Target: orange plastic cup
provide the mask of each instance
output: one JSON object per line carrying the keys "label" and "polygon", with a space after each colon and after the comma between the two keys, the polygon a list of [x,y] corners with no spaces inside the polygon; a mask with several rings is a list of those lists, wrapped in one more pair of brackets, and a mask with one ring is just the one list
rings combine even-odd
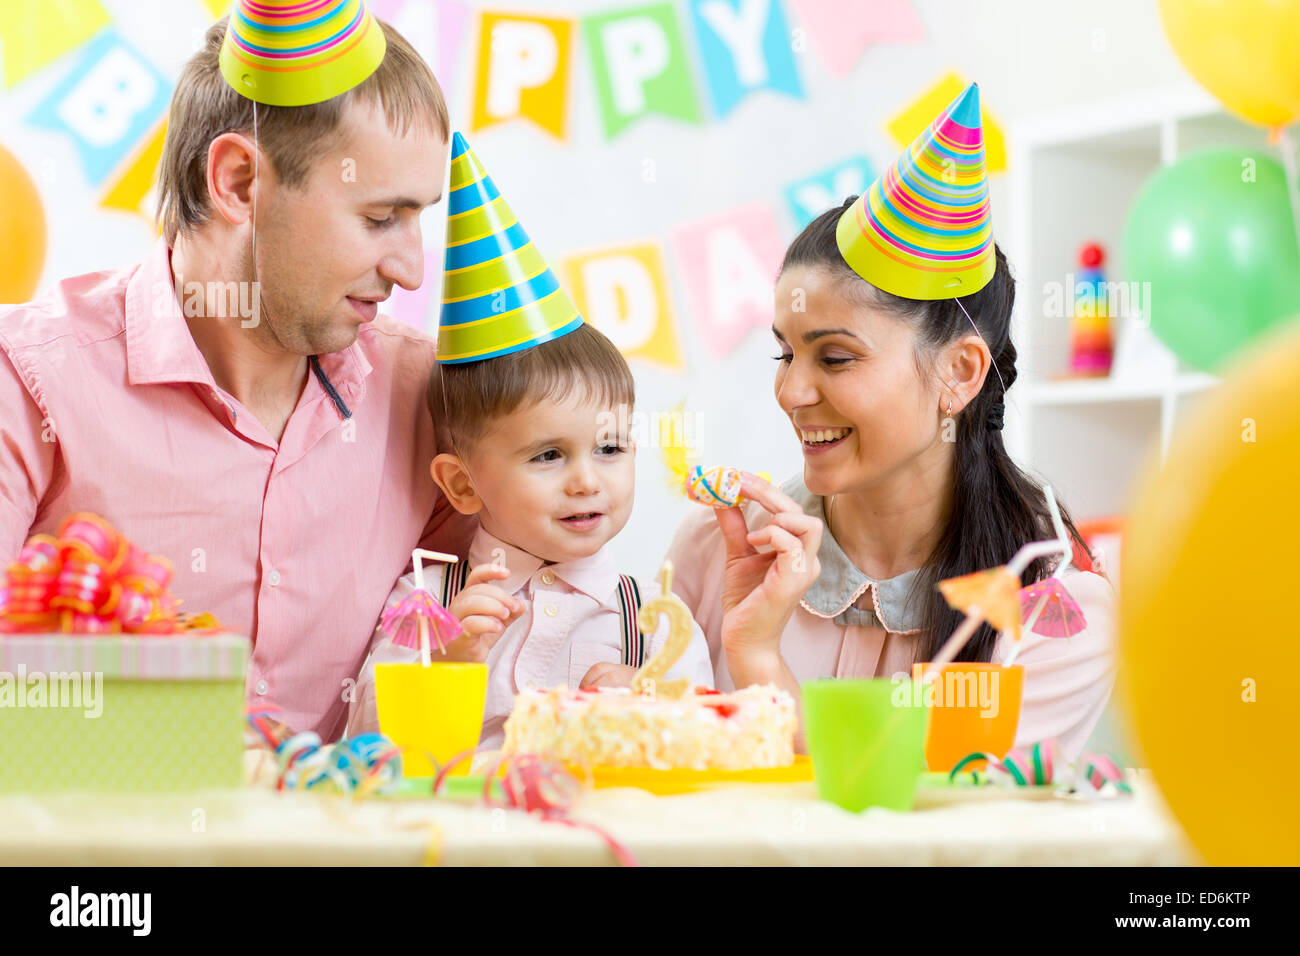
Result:
{"label": "orange plastic cup", "polygon": [[[1001,758],[1014,746],[1022,703],[1024,670],[1021,666],[1003,667],[989,663],[957,662],[943,666],[941,675],[935,678],[932,691],[925,688],[922,676],[931,668],[928,663],[913,664],[913,677],[926,695],[934,694],[924,756],[930,772],[947,772],[963,758],[975,752],[989,753]],[[964,769],[983,770],[986,761],[969,763]]]}

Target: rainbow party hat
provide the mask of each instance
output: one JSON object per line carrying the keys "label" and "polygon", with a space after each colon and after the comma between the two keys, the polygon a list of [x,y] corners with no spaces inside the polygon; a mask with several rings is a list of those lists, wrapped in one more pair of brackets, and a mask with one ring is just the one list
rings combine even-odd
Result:
{"label": "rainbow party hat", "polygon": [[244,96],[261,104],[289,107],[320,103],[355,87],[369,77],[385,57],[386,41],[382,28],[361,0],[236,0],[220,55],[221,72],[231,87]]}
{"label": "rainbow party hat", "polygon": [[957,298],[977,292],[989,282],[996,268],[978,88],[973,82],[842,215],[837,226],[837,242],[844,259],[861,277],[882,290],[901,297],[926,300]]}
{"label": "rainbow party hat", "polygon": [[439,363],[452,364],[478,361],[524,350],[574,331],[584,321],[460,132],[453,133],[443,293],[436,355]]}

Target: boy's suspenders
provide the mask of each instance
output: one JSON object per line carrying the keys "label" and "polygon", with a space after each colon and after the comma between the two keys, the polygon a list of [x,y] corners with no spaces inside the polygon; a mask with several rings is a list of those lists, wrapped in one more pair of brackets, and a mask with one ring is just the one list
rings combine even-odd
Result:
{"label": "boy's suspenders", "polygon": [[448,607],[453,599],[465,586],[470,570],[469,560],[460,560],[445,567],[443,577],[440,601],[444,608]]}
{"label": "boy's suspenders", "polygon": [[[621,622],[622,642],[622,663],[639,669],[643,665],[645,656],[644,637],[637,624],[638,613],[642,605],[642,598],[638,584],[632,576],[619,575],[618,598]],[[469,561],[463,560],[447,566],[444,573],[440,599],[443,606],[448,607],[457,594],[464,588],[470,571]]]}
{"label": "boy's suspenders", "polygon": [[627,575],[619,575],[618,597],[621,620],[623,657],[622,663],[639,669],[643,665],[645,656],[644,637],[637,624],[638,613],[642,605],[642,601],[639,587],[635,579]]}

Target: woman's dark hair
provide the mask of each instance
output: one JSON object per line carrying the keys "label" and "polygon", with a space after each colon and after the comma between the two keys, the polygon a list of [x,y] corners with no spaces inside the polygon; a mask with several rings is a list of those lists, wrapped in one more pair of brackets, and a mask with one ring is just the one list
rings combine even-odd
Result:
{"label": "woman's dark hair", "polygon": [[[915,300],[890,294],[863,280],[842,258],[836,238],[837,221],[858,197],[849,197],[841,207],[830,209],[811,222],[787,249],[780,272],[796,266],[825,268],[843,283],[845,294],[867,307],[877,308],[908,323],[916,333],[918,369],[926,375],[926,355],[971,331],[970,316],[987,344],[997,373],[988,375],[979,394],[955,417],[956,429],[953,507],[949,522],[921,574],[917,575],[910,601],[922,610],[923,632],[917,644],[916,661],[930,661],[942,643],[959,626],[964,614],[950,608],[936,588],[938,581],[1007,563],[1024,543],[1056,537],[1043,489],[1015,464],[1005,450],[1001,429],[1003,387],[1010,389],[1016,379],[1016,350],[1009,335],[1015,287],[1004,253],[995,246],[996,264],[994,276],[981,290],[958,300]],[[989,661],[998,635],[987,623],[983,623],[956,659],[967,661]],[[1022,585],[1046,578],[1057,558],[1036,558],[1022,575]],[[1075,546],[1091,559],[1091,553],[1063,505],[1060,513]]]}

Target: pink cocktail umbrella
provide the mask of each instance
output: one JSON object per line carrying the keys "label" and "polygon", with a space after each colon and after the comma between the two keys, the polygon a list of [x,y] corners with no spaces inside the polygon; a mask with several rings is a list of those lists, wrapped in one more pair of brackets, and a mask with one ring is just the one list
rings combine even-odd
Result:
{"label": "pink cocktail umbrella", "polygon": [[452,562],[458,560],[453,556],[417,548],[413,553],[416,588],[396,605],[386,610],[381,617],[380,628],[395,645],[421,650],[421,664],[430,666],[430,633],[437,643],[439,650],[445,655],[447,645],[463,633],[462,625],[424,586],[422,558],[429,557],[439,561]]}
{"label": "pink cocktail umbrella", "polygon": [[1083,611],[1059,579],[1055,577],[1049,577],[1019,590],[1019,597],[1025,626],[1035,633],[1046,636],[1067,638],[1084,630],[1087,624]]}

